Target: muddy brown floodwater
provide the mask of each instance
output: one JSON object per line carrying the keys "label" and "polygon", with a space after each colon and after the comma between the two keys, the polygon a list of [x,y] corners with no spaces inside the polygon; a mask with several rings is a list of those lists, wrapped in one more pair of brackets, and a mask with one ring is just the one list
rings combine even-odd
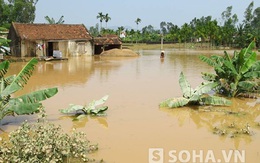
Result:
{"label": "muddy brown floodwater", "polygon": [[[73,57],[66,61],[39,62],[33,75],[24,89],[17,95],[36,90],[53,87],[58,87],[59,91],[57,95],[43,102],[50,122],[61,125],[65,132],[69,132],[74,128],[87,133],[89,140],[99,144],[99,151],[90,156],[99,159],[103,159],[108,163],[146,163],[150,162],[157,163],[164,158],[164,162],[174,161],[175,155],[180,162],[205,162],[207,158],[209,162],[220,161],[235,162],[236,157],[240,161],[246,157],[246,163],[255,163],[260,161],[260,115],[260,104],[255,103],[256,99],[234,99],[231,107],[186,107],[177,109],[159,108],[159,103],[167,98],[183,96],[177,81],[182,70],[193,87],[202,83],[201,72],[210,72],[214,70],[198,59],[198,54],[215,54],[224,52],[212,51],[165,51],[165,59],[160,59],[160,50],[139,50],[140,57],[136,58],[127,57],[123,58],[87,57]],[[109,98],[106,103],[109,108],[105,117],[90,117],[74,122],[70,117],[60,113],[59,109],[65,108],[70,104],[85,104],[108,94]],[[37,117],[36,115],[28,116],[6,117],[1,123],[1,132],[8,132],[16,128],[24,120],[34,121]],[[243,131],[249,125],[250,134],[237,134],[233,139],[232,132],[222,135],[213,133],[217,128],[227,133],[231,127],[238,129],[231,132]],[[16,74],[26,63],[12,63],[9,74]],[[163,155],[157,151],[150,150],[149,158],[149,148],[163,148]],[[229,161],[228,155],[234,150],[240,150],[238,155],[232,154]],[[214,155],[208,155],[211,150]]]}

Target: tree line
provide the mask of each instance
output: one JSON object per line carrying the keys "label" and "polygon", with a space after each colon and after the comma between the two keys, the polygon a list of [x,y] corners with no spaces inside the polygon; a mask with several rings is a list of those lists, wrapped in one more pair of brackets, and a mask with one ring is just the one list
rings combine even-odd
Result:
{"label": "tree line", "polygon": [[[203,43],[207,42],[209,46],[225,46],[241,48],[247,46],[252,40],[256,40],[256,46],[260,48],[260,7],[254,8],[254,2],[252,1],[246,8],[244,12],[244,20],[238,24],[239,21],[237,15],[232,13],[232,6],[228,6],[221,14],[221,20],[212,19],[212,16],[203,16],[200,18],[194,18],[189,23],[185,23],[181,26],[176,25],[171,22],[161,22],[159,30],[151,25],[148,25],[139,30],[138,26],[141,22],[140,17],[135,20],[137,27],[136,29],[127,29],[123,26],[120,26],[116,29],[111,29],[107,28],[107,24],[111,19],[108,13],[104,14],[100,11],[96,17],[100,23],[90,27],[89,32],[94,36],[109,34],[115,34],[122,37],[123,42],[159,43],[163,38],[164,42],[179,43]],[[39,0],[0,0],[0,26],[3,27],[9,28],[12,22],[33,23],[35,18],[36,5]],[[57,22],[52,18],[46,16],[45,18],[48,23],[64,23],[63,16]],[[101,26],[103,21],[106,23],[105,27]]]}
{"label": "tree line", "polygon": [[[141,19],[139,17],[134,21],[137,25],[137,29],[127,29],[123,26],[118,27],[118,29],[114,30],[113,29],[101,28],[101,31],[98,30],[99,25],[93,26],[89,29],[91,34],[95,36],[102,34],[115,34],[119,35],[123,32],[125,37],[122,38],[123,42],[127,42],[156,43],[160,43],[162,39],[166,42],[173,43],[208,43],[209,46],[225,46],[237,48],[243,48],[247,46],[252,40],[256,40],[256,46],[260,48],[260,7],[254,8],[254,2],[251,2],[245,10],[244,13],[244,20],[238,24],[239,20],[237,14],[232,14],[232,6],[228,6],[225,11],[221,12],[221,20],[218,21],[210,16],[203,16],[200,18],[196,18],[192,19],[189,23],[185,23],[181,26],[176,25],[171,22],[161,21],[159,30],[151,25],[147,25],[140,30],[138,28],[138,24],[141,23]],[[96,18],[102,23],[100,16]],[[110,18],[106,23],[112,19]]]}

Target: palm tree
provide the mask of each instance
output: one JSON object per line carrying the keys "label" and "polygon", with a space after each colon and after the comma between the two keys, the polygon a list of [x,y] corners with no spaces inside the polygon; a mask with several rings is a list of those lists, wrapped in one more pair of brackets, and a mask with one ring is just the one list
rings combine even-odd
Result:
{"label": "palm tree", "polygon": [[138,25],[141,21],[140,17],[139,19],[138,17],[135,21],[135,22],[137,25],[136,40],[136,44],[137,43],[137,39],[138,29]]}
{"label": "palm tree", "polygon": [[135,21],[135,22],[137,25],[137,31],[138,29],[138,24],[141,23],[141,19],[139,18],[138,17]]}
{"label": "palm tree", "polygon": [[111,17],[109,17],[108,12],[105,16],[104,14],[104,19],[106,23],[106,29],[107,27],[107,23],[110,19],[111,21]]}
{"label": "palm tree", "polygon": [[104,16],[102,12],[99,12],[97,16],[97,20],[98,18],[100,22],[100,27],[99,32],[99,34],[102,28],[102,23],[104,19],[105,14]]}
{"label": "palm tree", "polygon": [[59,20],[56,22],[54,18],[50,18],[49,16],[45,16],[45,18],[49,24],[62,24],[66,21],[63,20],[64,16],[61,16]]}

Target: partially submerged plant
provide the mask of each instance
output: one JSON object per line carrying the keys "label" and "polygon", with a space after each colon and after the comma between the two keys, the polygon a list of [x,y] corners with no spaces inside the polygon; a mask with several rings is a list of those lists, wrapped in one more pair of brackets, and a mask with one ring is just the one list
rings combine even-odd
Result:
{"label": "partially submerged plant", "polygon": [[60,112],[65,114],[72,113],[76,113],[76,117],[77,116],[74,120],[79,120],[79,119],[84,117],[88,115],[93,115],[98,116],[105,115],[105,113],[104,113],[108,108],[108,106],[104,106],[98,107],[97,106],[104,104],[107,99],[108,99],[108,95],[107,95],[98,100],[94,100],[90,103],[87,105],[78,105],[70,104],[70,106],[69,107],[65,109],[61,109]]}
{"label": "partially submerged plant", "polygon": [[34,68],[38,62],[37,58],[32,58],[24,67],[19,73],[18,75],[13,75],[5,78],[5,74],[6,74],[9,68],[10,62],[6,60],[0,63],[0,120],[2,120],[5,116],[10,115],[17,115],[32,114],[39,111],[39,108],[42,107],[42,103],[39,102],[42,101],[53,96],[58,92],[58,88],[53,88],[36,91],[17,97],[12,97],[11,95],[20,90],[27,84],[27,82],[32,75]]}
{"label": "partially submerged plant", "polygon": [[166,107],[175,108],[180,107],[191,104],[200,105],[231,105],[231,101],[226,99],[222,97],[208,95],[207,93],[210,91],[216,86],[217,86],[217,83],[211,82],[207,82],[203,83],[199,86],[194,89],[192,89],[189,83],[182,72],[181,73],[179,79],[179,84],[181,88],[183,95],[183,97],[175,98],[171,98],[164,101],[160,103],[160,107]]}
{"label": "partially submerged plant", "polygon": [[239,52],[234,52],[233,56],[231,56],[225,51],[223,56],[214,55],[210,57],[200,56],[200,59],[205,62],[209,65],[213,67],[215,71],[215,74],[203,73],[203,78],[206,80],[216,82],[218,83],[216,89],[217,92],[226,96],[233,97],[240,96],[245,94],[248,96],[249,93],[255,94],[259,94],[260,88],[259,84],[260,70],[260,60],[257,60],[257,54],[253,50],[255,47],[255,41],[252,41],[248,47],[243,49]]}
{"label": "partially submerged plant", "polygon": [[46,163],[65,162],[77,158],[78,161],[95,161],[89,158],[88,155],[99,149],[97,144],[91,144],[87,138],[85,133],[74,130],[70,135],[63,132],[60,126],[57,126],[49,122],[45,118],[41,117],[36,123],[29,123],[26,121],[17,129],[9,134],[9,140],[4,139],[0,140],[0,162],[37,162]]}
{"label": "partially submerged plant", "polygon": [[7,44],[11,41],[5,38],[6,37],[1,37],[1,36],[5,30],[6,32],[7,30],[8,29],[1,27],[0,28],[0,54],[6,55],[10,55],[10,51],[6,48],[10,45]]}

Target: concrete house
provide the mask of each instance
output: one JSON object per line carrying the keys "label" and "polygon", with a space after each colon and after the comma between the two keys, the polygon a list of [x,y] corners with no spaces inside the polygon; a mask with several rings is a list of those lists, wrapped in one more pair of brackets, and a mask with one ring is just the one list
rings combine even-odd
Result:
{"label": "concrete house", "polygon": [[62,57],[66,57],[84,55],[94,55],[93,48],[93,39],[86,27],[82,24],[34,24],[16,23],[12,23],[11,27],[7,38],[11,40],[10,45],[11,55],[18,57],[26,57],[24,56],[33,57],[48,57],[52,56],[58,52],[58,54],[62,54]]}

